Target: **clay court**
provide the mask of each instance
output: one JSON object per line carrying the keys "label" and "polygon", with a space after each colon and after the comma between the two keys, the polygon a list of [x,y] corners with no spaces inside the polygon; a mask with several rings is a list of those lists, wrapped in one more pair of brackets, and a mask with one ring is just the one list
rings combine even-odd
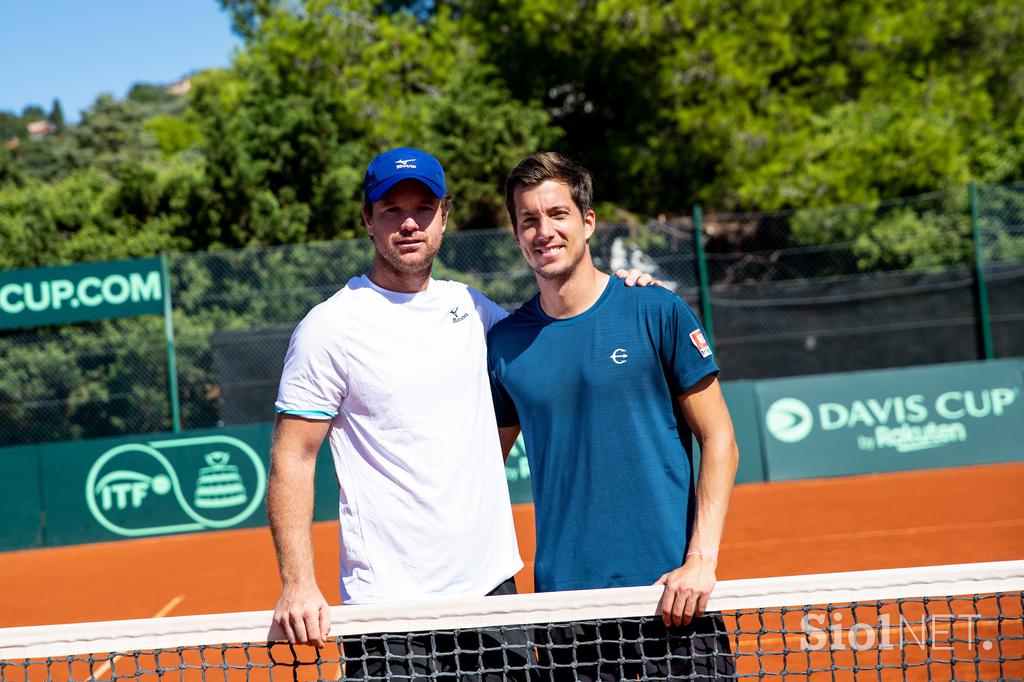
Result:
{"label": "clay court", "polygon": [[[719,580],[771,576],[1022,559],[1024,547],[1024,463],[1004,464],[827,479],[738,485],[735,490],[721,554]],[[0,604],[0,627],[272,609],[278,594],[279,584],[269,530],[262,528],[4,553],[0,555],[0,581],[4,594]],[[338,603],[337,525],[319,522],[314,529],[318,578],[328,602]],[[517,528],[526,567],[518,577],[521,591],[532,591],[533,511],[529,504],[516,507]]]}

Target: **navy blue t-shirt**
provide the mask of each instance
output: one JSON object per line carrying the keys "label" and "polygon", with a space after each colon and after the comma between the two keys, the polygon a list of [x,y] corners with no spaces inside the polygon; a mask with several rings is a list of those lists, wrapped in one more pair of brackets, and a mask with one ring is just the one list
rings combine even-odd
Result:
{"label": "navy blue t-shirt", "polygon": [[684,301],[662,287],[629,288],[613,276],[598,301],[582,315],[556,320],[543,313],[538,295],[492,329],[488,337],[490,377],[499,427],[521,424],[530,468],[537,523],[535,584],[537,591],[548,591],[646,585],[683,563],[694,515],[690,432],[676,398],[706,376],[718,370],[698,320]]}

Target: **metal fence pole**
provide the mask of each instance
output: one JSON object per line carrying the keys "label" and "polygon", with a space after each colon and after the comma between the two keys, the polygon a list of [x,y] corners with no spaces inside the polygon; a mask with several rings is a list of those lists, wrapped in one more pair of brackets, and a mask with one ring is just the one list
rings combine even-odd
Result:
{"label": "metal fence pole", "polygon": [[160,259],[163,290],[165,333],[168,375],[168,387],[172,426],[174,433],[180,433],[182,429],[181,421],[174,335],[168,258],[166,254],[161,254]]}
{"label": "metal fence pole", "polygon": [[987,287],[985,278],[981,239],[978,201],[976,183],[972,180],[969,184],[969,195],[974,253],[974,263],[978,311],[979,343],[984,359],[988,360],[994,357]]}
{"label": "metal fence pole", "polygon": [[703,241],[702,212],[699,204],[695,204],[693,208],[693,216],[695,233],[694,235],[700,293],[702,315],[704,327],[708,342],[712,344],[714,335],[711,306],[711,302],[706,261]]}

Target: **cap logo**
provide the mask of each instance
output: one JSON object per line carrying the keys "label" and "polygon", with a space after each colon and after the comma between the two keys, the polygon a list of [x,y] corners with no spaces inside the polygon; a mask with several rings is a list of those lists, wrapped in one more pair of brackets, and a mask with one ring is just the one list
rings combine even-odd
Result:
{"label": "cap logo", "polygon": [[446,193],[444,171],[439,162],[428,153],[415,148],[399,147],[380,154],[370,161],[363,179],[363,187],[364,199],[369,202],[375,202],[379,200],[397,184],[406,180],[417,180],[426,186],[432,194],[441,199]]}

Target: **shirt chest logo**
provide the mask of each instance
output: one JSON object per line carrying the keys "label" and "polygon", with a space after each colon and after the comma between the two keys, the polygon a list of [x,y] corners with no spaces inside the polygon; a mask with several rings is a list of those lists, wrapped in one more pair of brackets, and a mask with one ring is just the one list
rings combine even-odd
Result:
{"label": "shirt chest logo", "polygon": [[462,315],[459,315],[458,310],[458,306],[457,306],[448,311],[452,318],[452,324],[458,323],[468,318],[469,314],[464,312]]}
{"label": "shirt chest logo", "polygon": [[628,359],[628,354],[626,349],[620,348],[616,348],[609,357],[615,364],[620,365],[625,364]]}

